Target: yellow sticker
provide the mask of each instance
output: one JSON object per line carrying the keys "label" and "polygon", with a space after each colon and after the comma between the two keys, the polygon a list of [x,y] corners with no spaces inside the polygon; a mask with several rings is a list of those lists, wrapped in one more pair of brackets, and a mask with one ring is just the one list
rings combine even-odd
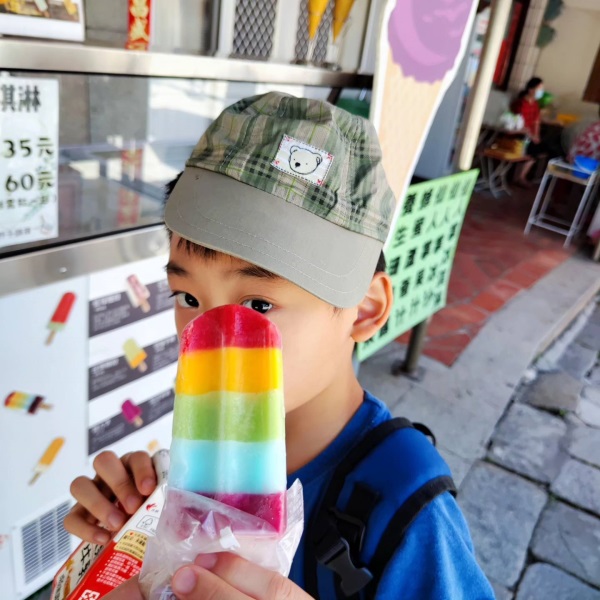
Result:
{"label": "yellow sticker", "polygon": [[126,553],[140,561],[143,561],[147,544],[147,535],[141,533],[133,530],[129,530],[124,534],[116,545],[114,550]]}

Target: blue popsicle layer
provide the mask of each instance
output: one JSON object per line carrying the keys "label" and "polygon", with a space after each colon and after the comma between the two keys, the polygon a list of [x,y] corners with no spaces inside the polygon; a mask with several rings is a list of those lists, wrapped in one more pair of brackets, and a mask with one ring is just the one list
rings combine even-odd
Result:
{"label": "blue popsicle layer", "polygon": [[285,440],[258,442],[214,441],[174,438],[171,443],[169,485],[189,491],[207,494],[269,494],[286,491],[286,477]]}

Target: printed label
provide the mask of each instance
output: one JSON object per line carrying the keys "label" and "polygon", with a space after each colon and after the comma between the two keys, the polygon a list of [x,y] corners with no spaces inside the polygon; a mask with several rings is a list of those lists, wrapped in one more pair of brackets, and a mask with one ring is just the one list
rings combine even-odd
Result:
{"label": "printed label", "polygon": [[307,181],[315,185],[321,186],[325,180],[334,158],[333,154],[286,135],[284,135],[275,158],[271,164],[281,171],[293,176]]}

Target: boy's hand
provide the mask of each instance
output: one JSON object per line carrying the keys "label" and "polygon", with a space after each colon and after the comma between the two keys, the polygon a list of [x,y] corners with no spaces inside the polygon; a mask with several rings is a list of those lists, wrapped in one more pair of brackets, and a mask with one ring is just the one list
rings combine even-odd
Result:
{"label": "boy's hand", "polygon": [[[194,564],[182,567],[174,575],[171,585],[173,591],[179,600],[205,600],[211,598],[238,600],[311,600],[310,596],[288,579],[278,574],[255,565],[235,555],[218,553],[211,555],[199,555]],[[106,600],[144,600],[135,577],[106,596]]]}
{"label": "boy's hand", "polygon": [[[96,476],[93,480],[83,476],[77,478],[71,483],[70,491],[77,502],[65,518],[64,526],[67,531],[86,541],[105,545],[111,538],[111,532],[117,532],[142,503],[155,489],[157,480],[152,460],[146,452],[137,452],[126,454],[120,459],[112,452],[104,451],[96,457],[93,464]],[[115,500],[119,501],[125,512],[115,505]]]}
{"label": "boy's hand", "polygon": [[171,585],[178,599],[183,600],[203,600],[207,598],[219,598],[235,600],[310,600],[310,596],[290,580],[277,573],[263,568],[232,554],[220,553],[209,555],[198,555],[194,565],[184,566],[175,573]]}

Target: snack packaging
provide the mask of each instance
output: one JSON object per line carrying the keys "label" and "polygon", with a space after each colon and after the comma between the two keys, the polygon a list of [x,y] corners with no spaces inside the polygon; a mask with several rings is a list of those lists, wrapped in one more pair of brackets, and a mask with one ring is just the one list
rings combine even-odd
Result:
{"label": "snack packaging", "polygon": [[51,600],[98,600],[116,588],[122,583],[140,572],[146,551],[148,540],[154,536],[159,517],[164,505],[165,482],[169,466],[169,454],[167,450],[160,450],[152,457],[158,480],[157,488],[107,545],[103,546],[83,541],[59,570],[54,579],[51,596]]}

